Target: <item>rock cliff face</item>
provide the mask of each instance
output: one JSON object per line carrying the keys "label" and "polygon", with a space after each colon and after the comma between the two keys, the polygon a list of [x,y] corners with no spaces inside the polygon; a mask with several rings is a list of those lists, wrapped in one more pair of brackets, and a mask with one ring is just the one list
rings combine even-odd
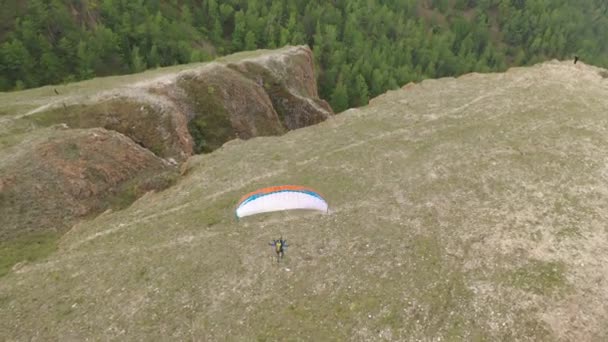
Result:
{"label": "rock cliff face", "polygon": [[314,66],[312,53],[309,49],[301,47],[289,50],[282,54],[267,55],[262,58],[242,61],[238,63],[231,63],[226,66],[237,71],[264,88],[269,97],[285,128],[291,130],[318,123],[328,118],[332,110],[326,101],[319,99],[314,74]]}
{"label": "rock cliff face", "polygon": [[[164,189],[177,171],[177,165],[193,154],[213,151],[230,139],[275,135],[323,121],[333,114],[326,102],[318,98],[311,49],[299,45],[278,50],[242,53],[226,57],[215,62],[183,68],[180,72],[170,71],[155,77],[144,77],[132,82],[131,76],[117,77],[116,82],[108,86],[103,79],[89,81],[57,91],[57,95],[40,104],[35,97],[25,95],[39,90],[31,90],[0,97],[8,109],[2,111],[9,113],[0,119],[0,167],[0,210],[4,223],[0,229],[0,237],[47,229],[64,230],[77,219],[98,213],[109,207],[125,206],[146,191]],[[28,101],[39,104],[25,111],[21,108]],[[64,128],[47,128],[59,125]]]}
{"label": "rock cliff face", "polygon": [[275,50],[236,54],[217,61],[144,81],[120,86],[87,97],[73,96],[35,109],[21,120],[43,126],[64,123],[71,127],[82,128],[101,127],[124,134],[161,157],[182,161],[192,154],[212,151],[227,141],[236,138],[246,139],[257,136],[276,135],[323,121],[333,114],[329,105],[318,97],[314,72],[312,53],[308,47],[299,46]]}
{"label": "rock cliff face", "polygon": [[187,118],[189,131],[193,141],[194,150],[185,152],[196,153],[213,151],[227,141],[236,138],[246,139],[257,136],[279,135],[287,131],[315,124],[327,119],[333,113],[326,101],[319,99],[316,84],[312,51],[307,47],[300,46],[273,51],[260,51],[255,57],[244,54],[237,54],[199,68],[185,71],[175,76],[173,80],[150,85],[149,92],[164,96],[179,108],[178,115],[183,115]]}

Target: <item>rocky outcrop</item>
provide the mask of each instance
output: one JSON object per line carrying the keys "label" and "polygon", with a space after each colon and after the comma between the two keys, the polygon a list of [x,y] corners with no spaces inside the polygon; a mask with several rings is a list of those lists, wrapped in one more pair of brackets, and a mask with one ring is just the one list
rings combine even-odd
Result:
{"label": "rocky outcrop", "polygon": [[319,123],[334,113],[328,103],[318,97],[312,52],[306,45],[275,50],[250,52],[232,55],[218,61],[142,82],[129,84],[105,91],[89,98],[72,97],[33,111],[23,119],[44,126],[61,123],[77,128],[101,127],[122,133],[162,158],[183,161],[192,154],[213,151],[227,141],[235,138],[246,139],[257,136],[278,135],[287,131]]}
{"label": "rocky outcrop", "polygon": [[312,53],[308,48],[300,47],[286,51],[282,54],[269,55],[256,59],[246,60],[236,63],[231,63],[227,65],[230,69],[235,70],[262,86],[270,98],[274,108],[281,118],[281,122],[285,128],[291,130],[315,124],[325,120],[332,113],[332,109],[326,101],[319,99],[314,74],[314,65]]}
{"label": "rocky outcrop", "polygon": [[283,134],[285,130],[268,96],[262,87],[238,73],[220,64],[212,64],[200,71],[181,74],[175,85],[178,89],[179,95],[174,100],[184,108],[189,118],[189,130],[194,142],[194,153],[213,151],[227,141],[236,138],[246,139],[256,136]]}
{"label": "rocky outcrop", "polygon": [[134,89],[120,93],[104,94],[92,102],[75,103],[54,108],[32,115],[30,119],[43,126],[62,123],[74,128],[90,128],[99,127],[122,133],[130,138],[136,143],[163,158],[171,158],[175,160],[185,160],[192,150],[192,140],[188,131],[186,118],[181,115],[174,104],[161,98],[153,96],[147,92],[139,89]]}
{"label": "rocky outcrop", "polygon": [[33,231],[53,230],[58,231],[64,230],[77,219],[101,212],[109,208],[119,208],[129,204],[146,191],[163,189],[173,182],[177,169],[120,133],[99,128],[87,129],[70,129],[53,127],[47,129],[36,131],[36,135],[18,145],[0,152],[0,182],[1,186],[0,205],[0,217],[2,217],[2,229],[0,229],[0,241]]}
{"label": "rocky outcrop", "polygon": [[178,105],[189,120],[189,130],[194,142],[194,153],[213,151],[227,141],[234,138],[247,139],[257,136],[278,135],[287,131],[319,123],[333,114],[330,106],[318,97],[312,52],[308,47],[300,46],[273,51],[262,51],[253,57],[241,57],[237,55],[204,66],[198,69],[185,71],[177,75],[173,82],[161,83],[160,87],[152,88],[155,93],[162,94]]}

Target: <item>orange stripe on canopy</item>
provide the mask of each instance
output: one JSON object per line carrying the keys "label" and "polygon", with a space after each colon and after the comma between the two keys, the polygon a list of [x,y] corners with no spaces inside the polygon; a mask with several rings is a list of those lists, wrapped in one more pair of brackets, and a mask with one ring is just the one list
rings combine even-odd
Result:
{"label": "orange stripe on canopy", "polygon": [[239,205],[248,198],[255,195],[267,194],[280,191],[310,191],[319,194],[319,196],[323,197],[319,192],[311,188],[306,187],[302,186],[292,185],[283,185],[281,186],[273,186],[260,189],[249,193],[241,197],[239,201],[237,206]]}

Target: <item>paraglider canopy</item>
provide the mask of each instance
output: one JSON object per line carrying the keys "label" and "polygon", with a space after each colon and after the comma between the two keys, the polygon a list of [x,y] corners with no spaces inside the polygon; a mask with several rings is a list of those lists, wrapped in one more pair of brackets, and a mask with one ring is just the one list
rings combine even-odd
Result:
{"label": "paraglider canopy", "polygon": [[275,186],[263,188],[247,194],[240,199],[236,209],[236,214],[237,218],[263,213],[286,210],[301,209],[316,210],[326,212],[328,211],[328,205],[324,198],[316,191],[307,187],[292,185],[284,185],[282,186]]}

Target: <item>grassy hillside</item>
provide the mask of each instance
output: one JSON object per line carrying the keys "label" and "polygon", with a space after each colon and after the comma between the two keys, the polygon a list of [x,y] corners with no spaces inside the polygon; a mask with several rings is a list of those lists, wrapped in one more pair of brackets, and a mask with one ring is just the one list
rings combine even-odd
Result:
{"label": "grassy hillside", "polygon": [[211,63],[170,67],[135,75],[102,78],[59,87],[28,90],[0,95],[0,105],[5,111],[0,119],[0,217],[4,218],[0,231],[0,275],[22,260],[34,261],[53,248],[22,248],[31,236],[31,246],[37,246],[43,234],[46,247],[79,220],[88,219],[108,209],[125,207],[147,191],[162,189],[170,184],[180,165],[193,153],[210,152],[236,136],[242,139],[263,135],[278,135],[290,130],[314,124],[333,114],[325,101],[319,99],[316,87],[312,52],[308,47],[300,46],[274,50],[261,50],[227,56]]}
{"label": "grassy hillside", "polygon": [[[79,225],[62,239],[59,250],[45,261],[21,265],[0,281],[0,333],[10,340],[66,340],[101,339],[134,340],[415,340],[607,340],[608,262],[607,233],[608,191],[606,180],[608,81],[599,69],[582,64],[551,62],[532,67],[512,69],[503,74],[471,74],[455,79],[430,80],[375,98],[369,106],[345,112],[320,124],[275,137],[230,142],[211,154],[192,157],[184,169],[185,177],[169,190],[145,196],[125,210],[102,215]],[[238,197],[249,191],[272,184],[300,184],[313,187],[326,195],[331,213],[274,213],[235,221],[233,211]],[[268,241],[282,234],[291,245],[282,264],[274,263]]]}

